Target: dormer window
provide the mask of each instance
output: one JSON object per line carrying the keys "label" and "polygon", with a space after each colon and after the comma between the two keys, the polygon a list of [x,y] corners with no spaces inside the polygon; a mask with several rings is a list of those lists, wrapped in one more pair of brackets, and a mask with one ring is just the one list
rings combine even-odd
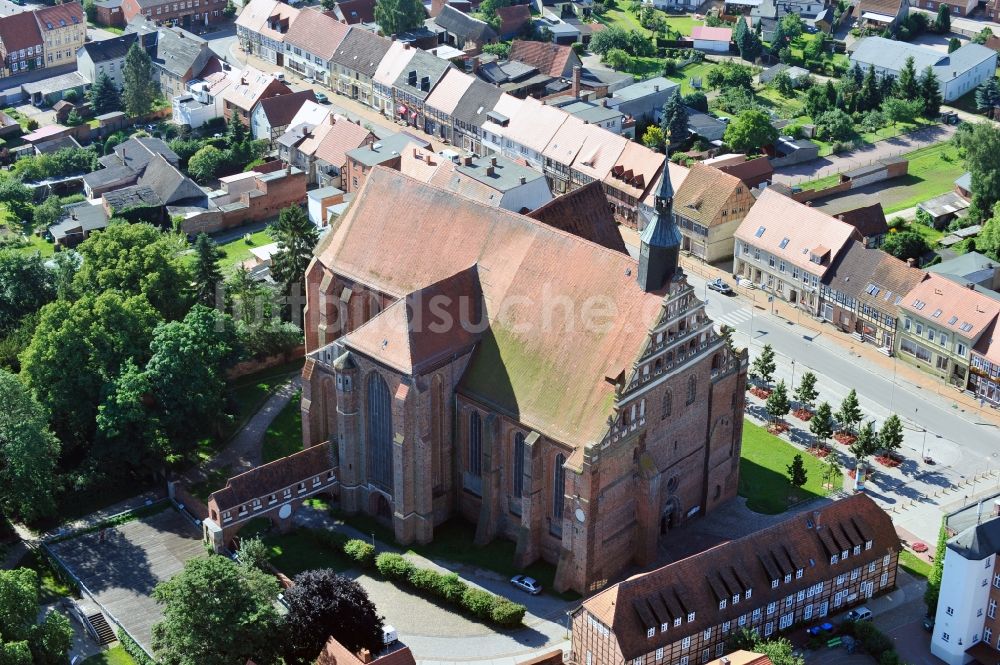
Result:
{"label": "dormer window", "polygon": [[668,628],[668,623],[664,622],[665,623],[662,623],[660,628],[661,632],[666,632]]}
{"label": "dormer window", "polygon": [[835,554],[831,556],[830,561],[831,564],[837,564],[839,561],[839,556]]}
{"label": "dormer window", "polygon": [[779,584],[779,580],[775,579],[771,581],[771,587],[772,589],[776,589],[777,588]]}
{"label": "dormer window", "polygon": [[727,599],[723,599],[719,601],[719,608],[720,610],[725,609],[727,605]]}
{"label": "dormer window", "polygon": [[740,599],[740,595],[738,594],[734,594],[732,598],[732,603],[733,605],[738,604]]}
{"label": "dormer window", "polygon": [[687,616],[687,622],[693,622],[695,619],[695,612],[690,612]]}
{"label": "dormer window", "polygon": [[784,575],[784,583],[790,583],[792,578],[792,577],[791,573]]}
{"label": "dormer window", "polygon": [[752,589],[747,588],[745,592],[744,597],[746,599],[750,599],[752,594]]}
{"label": "dormer window", "polygon": [[803,577],[804,571],[803,569],[799,568],[796,572],[796,579],[799,579]]}
{"label": "dormer window", "polygon": [[871,549],[873,545],[873,541],[872,540],[868,540],[865,544],[865,550],[869,550]]}
{"label": "dormer window", "polygon": [[847,559],[849,554],[848,550],[844,550],[841,554],[841,558],[842,560],[846,560]]}
{"label": "dormer window", "polygon": [[655,636],[656,630],[655,632],[655,628],[651,628],[647,629],[647,638],[651,638]]}
{"label": "dormer window", "polygon": [[853,553],[855,556],[860,555],[861,551],[861,547],[860,545],[856,545],[853,549]]}
{"label": "dormer window", "polygon": [[678,627],[682,625],[682,620],[680,617],[676,617],[678,618],[675,618],[673,623],[674,627]]}

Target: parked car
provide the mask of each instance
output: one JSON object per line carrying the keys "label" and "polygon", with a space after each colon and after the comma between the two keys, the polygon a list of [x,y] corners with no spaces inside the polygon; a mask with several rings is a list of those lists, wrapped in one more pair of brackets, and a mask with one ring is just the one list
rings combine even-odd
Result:
{"label": "parked car", "polygon": [[539,594],[542,590],[541,585],[533,578],[522,575],[515,575],[510,581],[512,585],[533,595]]}
{"label": "parked car", "polygon": [[317,92],[315,95],[316,101],[322,104],[326,104],[329,103],[329,99],[325,94],[321,92]]}
{"label": "parked car", "polygon": [[862,606],[851,610],[846,614],[846,619],[854,622],[869,621],[873,620],[872,612],[866,607]]}
{"label": "parked car", "polygon": [[733,295],[734,293],[733,289],[724,281],[720,277],[707,283],[707,288],[711,290],[716,291],[725,295]]}
{"label": "parked car", "polygon": [[274,75],[275,78],[280,81],[284,81],[285,80],[285,76],[283,72],[275,72]]}

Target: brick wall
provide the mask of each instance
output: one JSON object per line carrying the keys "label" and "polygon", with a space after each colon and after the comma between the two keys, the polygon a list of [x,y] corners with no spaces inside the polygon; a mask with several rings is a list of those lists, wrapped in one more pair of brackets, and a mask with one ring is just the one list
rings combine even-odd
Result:
{"label": "brick wall", "polygon": [[304,357],[305,349],[304,345],[300,345],[283,353],[265,357],[258,359],[254,359],[238,363],[226,371],[226,379],[230,381],[245,376],[259,372],[263,370],[287,364],[297,359]]}

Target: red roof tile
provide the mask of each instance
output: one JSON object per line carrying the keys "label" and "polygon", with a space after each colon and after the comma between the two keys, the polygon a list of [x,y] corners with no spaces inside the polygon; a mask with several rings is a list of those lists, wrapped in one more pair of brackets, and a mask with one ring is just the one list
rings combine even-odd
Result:
{"label": "red roof tile", "polygon": [[496,14],[500,19],[499,33],[502,36],[518,33],[525,25],[531,21],[531,13],[528,5],[513,5],[505,7],[501,7],[496,10]]}
{"label": "red roof tile", "polygon": [[980,335],[1000,313],[1000,301],[938,274],[930,273],[927,279],[920,283],[904,296],[898,306],[905,311],[933,322],[935,326],[949,330],[970,340],[977,340]]}
{"label": "red roof tile", "polygon": [[84,12],[81,5],[77,2],[68,2],[47,7],[40,8],[34,11],[40,29],[44,32],[48,30],[54,30],[73,25],[81,25],[86,23]]}
{"label": "red roof tile", "polygon": [[41,45],[43,41],[37,21],[31,12],[21,12],[0,18],[0,38],[5,50],[9,53],[30,47]]}
{"label": "red roof tile", "polygon": [[522,62],[536,67],[540,73],[555,77],[563,76],[568,63],[575,55],[571,47],[548,42],[513,40],[508,59],[514,61]]}
{"label": "red roof tile", "polygon": [[601,183],[596,180],[571,192],[558,197],[539,208],[531,212],[527,216],[619,252],[628,253]]}
{"label": "red roof tile", "polygon": [[350,29],[349,26],[315,9],[303,9],[292,23],[285,35],[285,43],[289,44],[329,61],[334,57],[337,49]]}
{"label": "red roof tile", "polygon": [[333,466],[329,441],[263,465],[229,479],[225,487],[212,493],[209,497],[210,502],[214,501],[220,511],[233,509],[249,502],[253,499],[265,496],[296,484]]}
{"label": "red roof tile", "polygon": [[374,11],[376,0],[347,0],[337,3],[337,9],[343,17],[347,24],[351,25],[359,23],[369,23],[374,22]]}

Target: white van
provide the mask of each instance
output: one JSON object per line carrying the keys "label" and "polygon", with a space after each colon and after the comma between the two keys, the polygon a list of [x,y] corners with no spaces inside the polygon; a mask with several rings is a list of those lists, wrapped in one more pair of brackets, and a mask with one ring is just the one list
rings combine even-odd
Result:
{"label": "white van", "polygon": [[388,624],[384,624],[382,632],[383,634],[383,645],[388,646],[392,644],[398,640],[398,634],[395,628]]}

